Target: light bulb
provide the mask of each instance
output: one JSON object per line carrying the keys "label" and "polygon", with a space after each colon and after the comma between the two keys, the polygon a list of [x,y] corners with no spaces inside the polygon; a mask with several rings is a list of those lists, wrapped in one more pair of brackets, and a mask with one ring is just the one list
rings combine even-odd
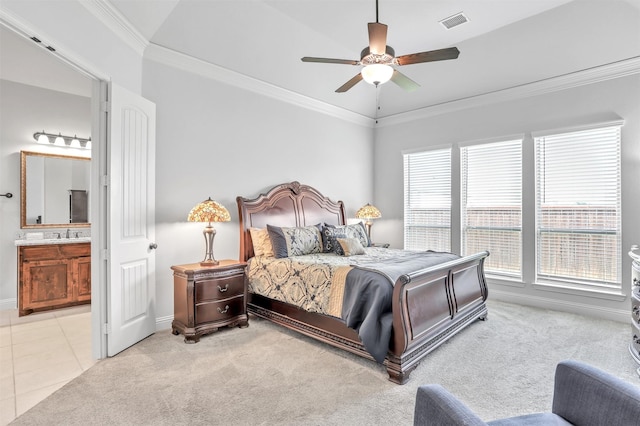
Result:
{"label": "light bulb", "polygon": [[43,144],[47,144],[49,143],[49,139],[46,134],[42,133],[38,136],[37,143]]}
{"label": "light bulb", "polygon": [[89,137],[89,139],[86,143],[84,147],[86,147],[84,148],[90,150],[92,146],[91,144],[91,140]]}
{"label": "light bulb", "polygon": [[79,148],[81,147],[80,142],[77,138],[77,135],[74,135],[74,138],[71,140],[70,147],[75,148]]}
{"label": "light bulb", "polygon": [[65,146],[65,142],[63,137],[62,137],[60,133],[58,137],[56,137],[54,145],[55,144],[57,146]]}
{"label": "light bulb", "polygon": [[390,80],[393,74],[394,70],[391,66],[384,64],[373,64],[365,66],[361,71],[362,78],[368,83],[374,85],[383,84]]}

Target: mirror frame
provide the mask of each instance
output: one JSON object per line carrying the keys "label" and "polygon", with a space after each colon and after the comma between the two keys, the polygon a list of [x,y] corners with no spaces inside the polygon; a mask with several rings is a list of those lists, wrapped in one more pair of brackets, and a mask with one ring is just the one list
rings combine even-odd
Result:
{"label": "mirror frame", "polygon": [[48,228],[73,227],[73,228],[86,227],[90,227],[92,223],[68,223],[46,224],[26,224],[26,178],[27,172],[26,165],[27,157],[32,156],[37,156],[55,158],[61,158],[81,160],[91,161],[90,157],[75,156],[58,154],[54,154],[31,151],[21,151],[20,176],[20,192],[21,196],[20,215],[20,225],[21,229]]}

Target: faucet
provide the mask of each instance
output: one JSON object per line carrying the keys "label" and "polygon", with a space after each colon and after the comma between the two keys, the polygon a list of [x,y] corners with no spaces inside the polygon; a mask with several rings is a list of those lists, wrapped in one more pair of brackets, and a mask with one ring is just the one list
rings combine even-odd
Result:
{"label": "faucet", "polygon": [[61,237],[61,233],[59,232],[55,232],[52,234],[57,235],[57,239],[60,239]]}
{"label": "faucet", "polygon": [[70,229],[67,229],[66,232],[66,238],[69,239],[70,237]]}

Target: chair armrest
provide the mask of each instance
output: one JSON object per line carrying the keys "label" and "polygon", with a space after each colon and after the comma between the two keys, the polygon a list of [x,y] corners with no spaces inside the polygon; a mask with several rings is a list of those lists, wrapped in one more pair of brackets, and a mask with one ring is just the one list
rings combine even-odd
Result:
{"label": "chair armrest", "polygon": [[414,426],[425,425],[457,425],[480,426],[486,426],[486,424],[463,403],[441,386],[434,384],[420,386],[417,391],[414,415]]}
{"label": "chair armrest", "polygon": [[610,374],[591,366],[575,361],[561,361],[556,368],[552,411],[573,424],[584,425],[633,425],[640,426],[640,389]]}

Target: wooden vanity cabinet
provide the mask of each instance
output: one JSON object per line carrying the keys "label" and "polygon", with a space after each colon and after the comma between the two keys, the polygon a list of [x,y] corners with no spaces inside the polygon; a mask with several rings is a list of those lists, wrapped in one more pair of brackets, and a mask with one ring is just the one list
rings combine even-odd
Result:
{"label": "wooden vanity cabinet", "polygon": [[82,304],[91,302],[91,243],[70,243],[68,244],[55,244],[22,246],[18,247],[18,300],[19,316],[27,315],[31,313]]}

